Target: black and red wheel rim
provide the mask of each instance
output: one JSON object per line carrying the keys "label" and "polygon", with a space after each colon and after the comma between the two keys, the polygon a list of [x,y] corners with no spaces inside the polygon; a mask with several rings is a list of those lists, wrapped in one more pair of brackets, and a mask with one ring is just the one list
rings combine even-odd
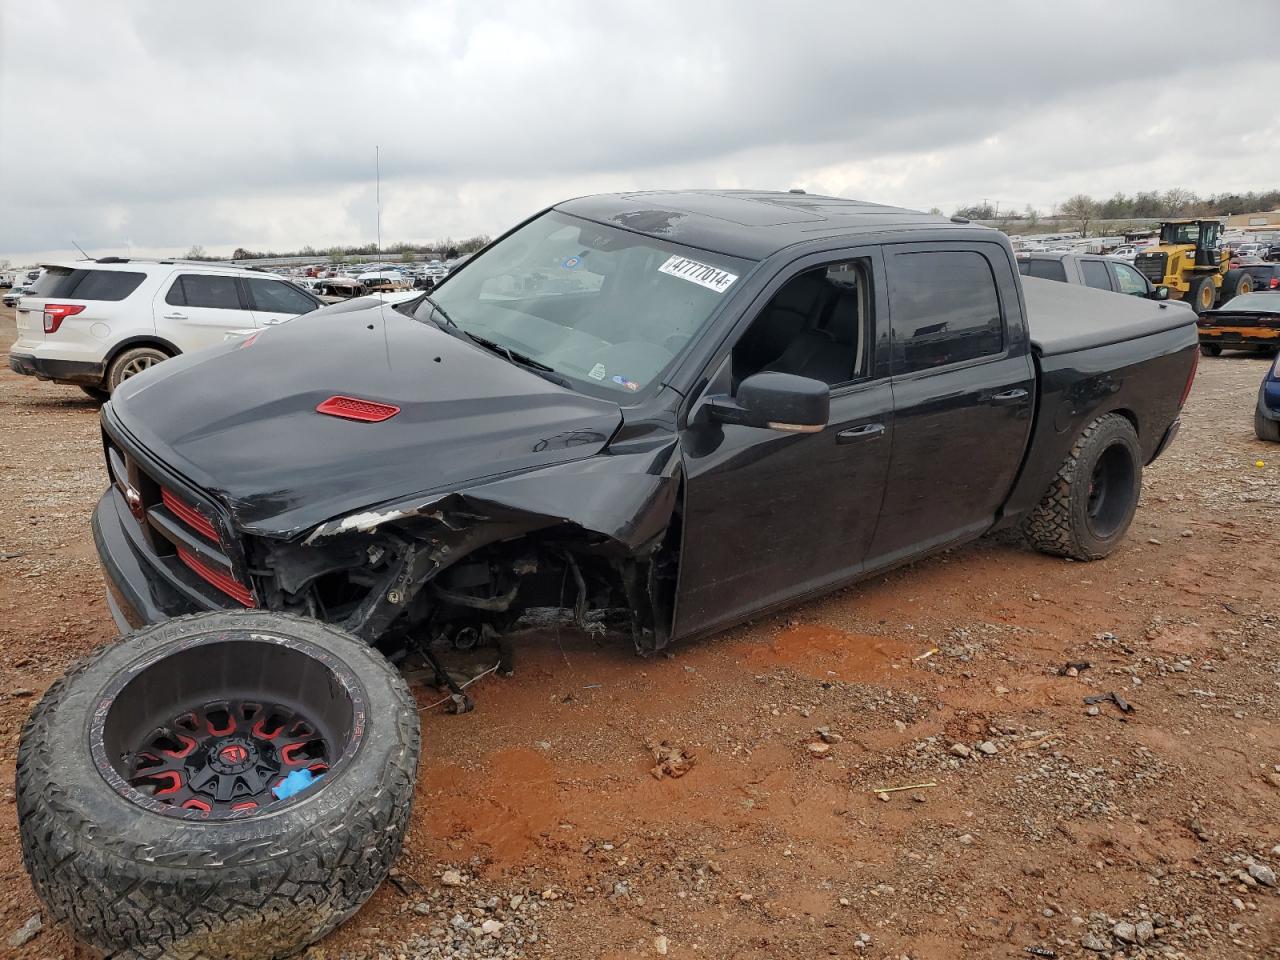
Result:
{"label": "black and red wheel rim", "polygon": [[277,809],[319,790],[357,750],[364,732],[364,691],[348,667],[319,647],[295,639],[237,632],[188,639],[124,672],[105,690],[90,731],[90,745],[97,768],[122,797],[155,813],[194,819],[238,819]]}
{"label": "black and red wheel rim", "polygon": [[125,778],[131,787],[167,805],[214,814],[254,810],[278,801],[286,778],[295,771],[306,771],[313,782],[328,771],[334,747],[316,724],[290,705],[249,700],[219,700],[193,707],[150,730],[127,759]]}

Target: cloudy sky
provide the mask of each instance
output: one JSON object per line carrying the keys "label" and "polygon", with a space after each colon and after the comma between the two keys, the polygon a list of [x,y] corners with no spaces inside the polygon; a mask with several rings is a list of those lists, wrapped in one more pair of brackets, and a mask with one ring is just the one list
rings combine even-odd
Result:
{"label": "cloudy sky", "polygon": [[211,252],[371,242],[375,238],[374,147],[381,148],[383,243],[494,233],[560,197],[650,187],[790,187],[927,209],[988,200],[1045,209],[1073,194],[1183,187],[1204,193],[1280,187],[1280,112],[1270,108],[1280,87],[1280,58],[1274,45],[1280,3],[1236,0],[1224,6],[1169,0],[1157,6],[1116,2],[766,2],[762,0],[491,2],[104,2],[100,0],[0,0],[0,257],[22,262],[71,250],[72,239],[96,255],[179,253],[198,243]]}

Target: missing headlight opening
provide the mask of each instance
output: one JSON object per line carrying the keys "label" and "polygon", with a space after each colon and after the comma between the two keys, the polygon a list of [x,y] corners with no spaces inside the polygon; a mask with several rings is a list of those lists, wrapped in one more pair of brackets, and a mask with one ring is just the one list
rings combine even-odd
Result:
{"label": "missing headlight opening", "polygon": [[[660,495],[652,506],[665,509],[670,520],[643,543],[630,543],[561,518],[451,494],[416,506],[364,511],[322,525],[303,540],[285,543],[260,539],[249,543],[251,570],[266,609],[299,614],[329,622],[376,646],[395,664],[419,657],[436,677],[437,686],[450,691],[454,713],[472,709],[462,681],[447,670],[437,653],[493,648],[495,665],[487,671],[509,675],[514,669],[513,643],[525,632],[558,625],[628,638],[642,656],[664,648],[670,638],[679,550],[679,512]],[[675,481],[658,481],[664,489]]]}

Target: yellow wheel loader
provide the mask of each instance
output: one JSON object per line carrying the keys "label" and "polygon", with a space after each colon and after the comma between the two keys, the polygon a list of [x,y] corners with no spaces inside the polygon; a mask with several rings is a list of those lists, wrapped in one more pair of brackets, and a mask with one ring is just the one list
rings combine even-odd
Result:
{"label": "yellow wheel loader", "polygon": [[1160,243],[1135,256],[1134,266],[1154,284],[1168,286],[1172,298],[1185,300],[1199,313],[1212,309],[1218,304],[1253,290],[1253,279],[1246,271],[1229,269],[1230,252],[1221,246],[1222,223],[1213,219],[1167,220],[1160,225]]}

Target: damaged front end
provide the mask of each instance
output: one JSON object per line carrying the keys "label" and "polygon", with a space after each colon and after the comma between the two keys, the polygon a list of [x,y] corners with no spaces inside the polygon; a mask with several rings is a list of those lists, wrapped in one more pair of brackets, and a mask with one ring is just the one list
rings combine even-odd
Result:
{"label": "damaged front end", "polygon": [[419,497],[334,519],[289,542],[250,537],[249,559],[261,606],[325,620],[375,645],[393,659],[444,644],[466,650],[486,643],[499,646],[504,673],[511,669],[510,635],[520,630],[565,621],[589,632],[624,631],[643,655],[663,648],[670,638],[679,554],[680,483],[668,448],[656,456],[607,456],[546,468],[473,486],[464,491]]}

